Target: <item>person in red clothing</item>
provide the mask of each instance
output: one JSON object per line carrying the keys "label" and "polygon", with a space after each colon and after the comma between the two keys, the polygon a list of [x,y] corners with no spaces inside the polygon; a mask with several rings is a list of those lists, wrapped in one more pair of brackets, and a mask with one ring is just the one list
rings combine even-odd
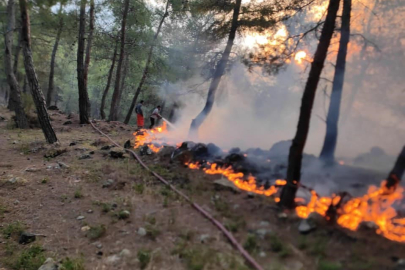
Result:
{"label": "person in red clothing", "polygon": [[137,115],[137,123],[138,129],[142,129],[144,126],[144,118],[142,108],[142,106],[144,102],[142,99],[137,106],[135,108],[135,112]]}

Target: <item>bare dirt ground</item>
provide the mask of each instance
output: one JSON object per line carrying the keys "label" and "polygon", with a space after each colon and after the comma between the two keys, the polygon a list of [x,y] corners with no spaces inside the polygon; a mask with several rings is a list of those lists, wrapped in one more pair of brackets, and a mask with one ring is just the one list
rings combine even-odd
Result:
{"label": "bare dirt ground", "polygon": [[[77,117],[70,118],[55,111],[50,111],[53,125],[61,144],[57,147],[46,144],[40,129],[23,130],[10,129],[10,114],[2,107],[0,113],[7,120],[0,123],[0,269],[37,269],[48,256],[60,261],[65,269],[186,269],[190,270],[217,269],[250,269],[240,255],[214,225],[137,164],[135,160],[127,155],[123,158],[112,158],[109,154],[110,150],[100,150],[103,146],[112,145],[88,125],[79,126]],[[371,231],[350,232],[333,225],[318,226],[317,230],[305,236],[299,234],[297,228],[300,221],[292,212],[282,219],[272,197],[250,196],[244,192],[234,192],[225,189],[217,190],[212,181],[220,177],[206,175],[199,171],[192,171],[179,164],[169,163],[169,158],[161,155],[152,155],[143,158],[148,165],[175,185],[227,226],[255,259],[267,270],[327,270],[394,269],[393,257],[405,257],[405,245],[385,240]],[[98,122],[99,127],[122,146],[127,139],[133,139],[133,128],[119,123]],[[17,243],[21,230],[37,235],[35,242],[24,245]],[[67,151],[55,157],[43,157],[62,149]],[[73,122],[68,125],[62,125],[69,120]],[[112,148],[115,152],[121,149]]]}

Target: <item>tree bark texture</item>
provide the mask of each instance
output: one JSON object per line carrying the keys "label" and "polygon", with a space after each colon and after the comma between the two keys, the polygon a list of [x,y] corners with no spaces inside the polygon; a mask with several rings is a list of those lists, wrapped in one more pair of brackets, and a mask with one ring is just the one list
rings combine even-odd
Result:
{"label": "tree bark texture", "polygon": [[206,103],[202,111],[198,115],[195,119],[193,119],[190,127],[189,136],[193,137],[197,136],[198,130],[201,125],[205,120],[208,115],[211,111],[215,100],[215,95],[224,72],[227,65],[236,34],[238,26],[238,19],[240,12],[241,4],[241,0],[236,0],[236,2],[233,13],[231,28],[228,39],[227,44],[221,58],[216,67],[209,89],[207,98]]}
{"label": "tree bark texture", "polygon": [[118,44],[118,42],[116,42],[114,51],[111,65],[109,70],[107,82],[106,86],[104,90],[101,102],[100,109],[100,113],[101,119],[105,119],[106,117],[105,113],[104,111],[106,98],[110,87],[113,73],[115,64],[116,63],[116,59]]}
{"label": "tree bark texture", "polygon": [[[128,74],[129,62],[129,54],[127,53],[126,52],[123,65],[122,76],[120,87],[119,96],[117,100],[118,104],[117,107],[120,108],[120,106],[122,98],[123,93],[126,86],[125,82]],[[122,118],[122,114],[123,114],[122,110],[119,110],[118,114],[117,119]]]}
{"label": "tree bark texture", "polygon": [[86,0],[81,0],[80,8],[79,31],[78,41],[77,60],[77,77],[78,81],[79,101],[79,106],[80,124],[89,124],[90,104],[87,89],[87,73],[85,70],[84,56],[85,46],[85,23],[86,25],[85,18]]}
{"label": "tree bark texture", "polygon": [[110,108],[109,120],[111,121],[115,121],[118,119],[119,99],[121,95],[120,83],[121,79],[121,71],[124,59],[125,53],[125,43],[126,25],[126,21],[129,8],[129,0],[125,0],[124,5],[124,9],[121,28],[120,49],[120,54],[116,72],[115,85]]}
{"label": "tree bark texture", "polygon": [[23,129],[28,128],[28,124],[27,120],[22,103],[20,87],[17,80],[13,69],[12,56],[13,37],[15,25],[15,4],[14,0],[9,0],[7,7],[7,26],[6,31],[4,35],[5,45],[5,60],[4,58],[5,66],[5,72],[7,77],[7,81],[10,88],[10,98],[9,103],[11,106],[15,113],[15,120],[17,127]]}
{"label": "tree bark texture", "polygon": [[26,0],[19,0],[21,13],[22,35],[22,43],[24,59],[24,63],[26,74],[30,87],[32,95],[36,108],[38,119],[46,139],[48,143],[53,143],[57,142],[57,138],[52,126],[50,120],[46,107],[45,99],[40,87],[35,70],[33,62],[31,47],[30,34],[30,24]]}
{"label": "tree bark texture", "polygon": [[324,64],[334,30],[340,0],[330,0],[325,22],[321,34],[320,38],[309,73],[308,79],[305,87],[301,105],[299,119],[296,133],[289,151],[287,175],[287,183],[282,190],[280,200],[280,205],[287,208],[291,208],[295,207],[295,196],[298,186],[300,180],[302,157],[309,129],[311,114],[317,87]]}
{"label": "tree bark texture", "polygon": [[50,65],[50,69],[49,80],[47,96],[46,103],[48,107],[51,106],[52,98],[52,97],[54,93],[54,73],[56,54],[58,49],[59,43],[63,28],[63,16],[62,12],[63,6],[61,3],[59,13],[59,25],[55,41],[52,52]]}
{"label": "tree bark texture", "polygon": [[391,191],[395,191],[395,190],[404,174],[405,170],[405,145],[402,149],[401,153],[399,155],[393,168],[389,174],[387,178],[386,184],[386,188]]}
{"label": "tree bark texture", "polygon": [[16,77],[17,75],[18,69],[19,57],[21,50],[21,41],[22,37],[21,30],[18,30],[18,35],[19,35],[18,39],[18,43],[16,48],[14,58],[13,71]]}
{"label": "tree bark texture", "polygon": [[350,38],[350,19],[352,0],[343,0],[343,8],[340,39],[334,76],[329,108],[326,123],[326,134],[323,146],[319,158],[329,164],[333,164],[337,142],[338,134],[338,126],[343,87],[345,74],[346,58],[348,45]]}
{"label": "tree bark texture", "polygon": [[153,50],[156,44],[156,41],[160,32],[165,19],[169,14],[168,15],[169,0],[167,0],[166,6],[165,8],[165,12],[159,23],[159,25],[157,31],[154,36],[151,46],[148,53],[148,56],[142,76],[134,96],[132,101],[128,112],[124,121],[125,124],[128,124],[130,120],[137,101],[139,95],[145,82],[149,72],[149,68],[153,52]]}

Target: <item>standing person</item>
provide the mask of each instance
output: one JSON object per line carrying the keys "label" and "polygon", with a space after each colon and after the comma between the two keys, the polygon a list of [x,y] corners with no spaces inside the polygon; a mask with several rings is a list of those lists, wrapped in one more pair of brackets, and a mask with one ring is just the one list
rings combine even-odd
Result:
{"label": "standing person", "polygon": [[161,109],[161,106],[160,105],[156,107],[153,111],[151,116],[150,117],[151,124],[150,127],[151,130],[154,126],[155,125],[155,121],[157,121],[157,120],[162,118],[163,117],[159,114]]}
{"label": "standing person", "polygon": [[135,112],[137,115],[137,123],[138,129],[142,129],[144,125],[144,118],[142,108],[142,106],[144,102],[142,99],[135,108]]}

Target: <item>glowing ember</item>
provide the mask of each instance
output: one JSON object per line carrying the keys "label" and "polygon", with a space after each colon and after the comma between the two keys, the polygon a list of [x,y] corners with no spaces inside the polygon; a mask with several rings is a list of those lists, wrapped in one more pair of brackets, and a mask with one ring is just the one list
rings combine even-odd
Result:
{"label": "glowing ember", "polygon": [[[306,218],[314,211],[329,220],[328,209],[333,205],[337,210],[337,223],[341,226],[350,230],[356,230],[362,222],[373,222],[378,226],[377,233],[392,241],[405,242],[405,218],[399,217],[395,207],[399,206],[403,197],[403,187],[398,187],[395,191],[386,189],[383,182],[380,188],[371,185],[368,191],[364,196],[350,199],[340,202],[344,199],[339,196],[333,195],[330,197],[319,197],[315,191],[311,191],[311,200],[305,205],[304,198],[295,198],[296,204],[302,204],[296,207],[296,212],[299,217]],[[240,172],[236,172],[230,167],[224,168],[214,164],[207,163],[210,168],[201,168],[205,173],[211,175],[218,174],[224,176],[236,185],[239,189],[258,194],[269,196],[276,194],[280,187],[286,185],[286,180],[276,180],[275,185],[266,189],[262,186],[258,186],[255,177],[251,175],[245,175]],[[164,136],[168,132],[165,122],[162,127],[159,127],[152,130],[142,130],[135,133],[135,148],[147,145],[153,152],[157,152],[164,147],[154,145],[156,144],[161,145],[165,143]],[[201,169],[200,165],[196,163],[190,163],[186,166],[191,169]],[[280,201],[279,197],[275,197],[276,202]],[[301,61],[305,55],[305,51],[302,55]],[[178,147],[182,144],[177,143]]]}
{"label": "glowing ember", "polygon": [[305,59],[307,55],[305,51],[300,51],[296,53],[294,59],[298,64],[302,64],[302,63]]}

